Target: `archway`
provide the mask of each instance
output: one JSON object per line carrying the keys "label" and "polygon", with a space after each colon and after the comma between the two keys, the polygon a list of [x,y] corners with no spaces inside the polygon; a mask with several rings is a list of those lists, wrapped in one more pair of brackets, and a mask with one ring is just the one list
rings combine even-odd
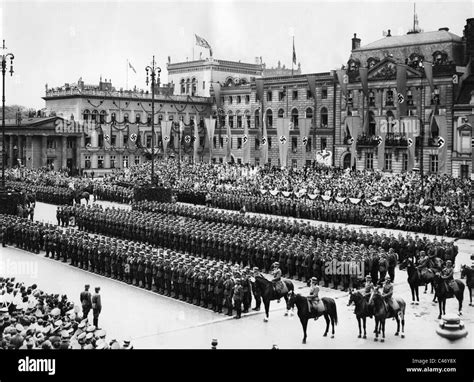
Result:
{"label": "archway", "polygon": [[351,168],[351,155],[352,154],[348,153],[344,156],[343,161],[343,169]]}

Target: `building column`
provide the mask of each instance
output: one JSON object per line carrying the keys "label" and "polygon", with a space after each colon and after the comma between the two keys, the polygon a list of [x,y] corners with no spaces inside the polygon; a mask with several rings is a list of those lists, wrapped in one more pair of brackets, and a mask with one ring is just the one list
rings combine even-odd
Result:
{"label": "building column", "polygon": [[26,163],[23,163],[23,137],[22,135],[18,135],[18,159],[20,159],[22,163],[23,166]]}
{"label": "building column", "polygon": [[26,136],[25,159],[26,161],[25,166],[30,169],[33,168],[33,146],[32,137],[30,136]]}
{"label": "building column", "polygon": [[41,165],[42,167],[47,166],[47,136],[42,136],[41,151],[41,161],[42,161]]}
{"label": "building column", "polygon": [[74,150],[75,160],[75,166],[79,169],[83,168],[82,167],[81,156],[81,152],[83,140],[82,136],[76,138],[76,142]]}
{"label": "building column", "polygon": [[61,139],[61,168],[66,168],[67,164],[67,138],[66,136],[62,136]]}
{"label": "building column", "polygon": [[109,155],[108,153],[104,155],[104,164],[103,168],[106,169],[110,169],[110,153]]}

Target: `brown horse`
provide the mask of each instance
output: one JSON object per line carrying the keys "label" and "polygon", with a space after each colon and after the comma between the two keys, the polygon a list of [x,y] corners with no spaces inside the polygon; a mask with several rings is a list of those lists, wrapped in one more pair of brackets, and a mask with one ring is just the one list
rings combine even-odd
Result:
{"label": "brown horse", "polygon": [[388,306],[384,299],[380,293],[374,290],[369,300],[369,306],[373,306],[373,309],[375,321],[375,336],[374,341],[378,341],[378,336],[381,332],[382,336],[381,342],[384,342],[385,336],[385,323],[386,319],[394,317],[397,323],[397,330],[394,336],[398,336],[400,331],[400,322],[401,324],[401,338],[404,338],[405,312],[406,305],[403,299],[393,297],[396,301],[399,307],[395,312],[389,311]]}
{"label": "brown horse", "polygon": [[442,314],[446,314],[445,310],[446,306],[446,299],[455,297],[458,301],[458,307],[459,315],[462,315],[462,308],[463,296],[465,287],[464,283],[460,280],[454,280],[454,281],[458,287],[458,291],[454,292],[448,288],[446,282],[441,278],[440,273],[437,273],[434,280],[435,289],[439,304],[439,314],[438,319],[441,319]]}
{"label": "brown horse", "polygon": [[472,306],[472,292],[474,288],[474,268],[466,265],[462,265],[461,268],[461,278],[462,280],[465,276],[466,278],[466,284],[469,291],[470,299],[469,307],[470,306]]}
{"label": "brown horse", "polygon": [[338,324],[337,310],[335,300],[331,298],[324,297],[320,300],[323,302],[325,309],[323,312],[315,312],[310,310],[307,297],[305,297],[299,294],[295,294],[293,290],[288,294],[289,298],[288,306],[292,309],[296,305],[300,321],[303,329],[304,335],[302,342],[304,344],[306,343],[307,335],[307,324],[309,319],[319,317],[323,314],[326,321],[326,329],[323,335],[325,338],[328,332],[330,323],[332,327],[332,333],[331,338],[334,338],[335,333],[334,326]]}

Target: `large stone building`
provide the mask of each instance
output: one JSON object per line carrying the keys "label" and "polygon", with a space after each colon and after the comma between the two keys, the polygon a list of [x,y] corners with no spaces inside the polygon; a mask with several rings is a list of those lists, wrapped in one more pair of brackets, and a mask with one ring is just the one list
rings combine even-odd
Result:
{"label": "large stone building", "polygon": [[[231,157],[238,162],[262,165],[262,117],[268,130],[268,162],[280,166],[279,141],[276,126],[284,117],[291,121],[289,136],[287,166],[301,166],[317,161],[340,167],[355,166],[358,170],[371,169],[399,172],[417,168],[425,172],[438,172],[467,177],[473,172],[472,137],[474,98],[474,79],[470,72],[474,49],[474,19],[468,19],[462,37],[449,32],[447,28],[429,32],[412,31],[403,36],[388,36],[364,46],[356,35],[352,38],[352,51],[342,70],[303,75],[299,68],[291,75],[282,67],[268,69],[258,58],[254,64],[211,59],[167,64],[169,84],[157,86],[155,103],[156,155],[179,155],[188,159],[223,162],[229,159],[226,146],[227,126],[231,132]],[[86,132],[81,139],[77,166],[100,173],[142,162],[150,157],[151,129],[151,93],[135,89],[128,91],[114,89],[110,81],[100,81],[98,85],[85,85],[81,80],[74,84],[47,90],[44,98],[49,111],[85,127]],[[167,152],[163,152],[163,124],[167,121],[174,121]],[[405,90],[402,95],[403,102],[399,103],[397,72],[401,66],[406,74]],[[198,155],[193,155],[193,121],[198,123],[199,136]],[[418,130],[410,135],[403,128],[405,119],[415,121]],[[216,121],[214,138],[209,141],[206,120],[211,118]],[[130,144],[131,129],[137,132],[139,145]],[[244,144],[250,145],[250,157],[244,155]],[[383,123],[387,127],[382,139],[379,132]],[[300,134],[302,125],[309,128],[309,134]],[[367,73],[367,82],[362,80],[361,73]],[[258,97],[258,83],[263,96]],[[433,80],[428,77],[430,67]]]}

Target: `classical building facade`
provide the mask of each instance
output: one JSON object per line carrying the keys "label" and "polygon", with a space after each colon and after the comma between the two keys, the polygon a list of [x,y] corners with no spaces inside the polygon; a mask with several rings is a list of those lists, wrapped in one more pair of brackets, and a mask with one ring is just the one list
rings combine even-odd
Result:
{"label": "classical building facade", "polygon": [[[396,173],[416,168],[425,172],[439,172],[460,176],[469,176],[473,172],[472,135],[474,100],[474,77],[470,74],[474,55],[474,19],[468,19],[462,37],[453,34],[446,28],[430,32],[414,30],[403,36],[388,36],[364,46],[355,34],[349,59],[342,69],[323,73],[301,74],[300,67],[291,75],[282,67],[267,69],[260,59],[253,64],[212,59],[167,64],[169,84],[156,87],[154,123],[156,127],[155,145],[157,156],[178,155],[186,159],[222,162],[228,160],[226,140],[228,126],[231,133],[231,156],[235,161],[255,165],[262,164],[262,117],[265,122],[268,138],[268,162],[279,166],[279,138],[276,127],[279,119],[287,118],[291,123],[289,138],[287,166],[303,166],[317,161],[340,167],[355,166],[357,170],[378,169]],[[114,89],[110,80],[100,81],[98,85],[85,85],[81,80],[74,84],[46,90],[45,98],[47,110],[74,123],[82,124],[87,133],[81,137],[78,164],[81,168],[105,172],[139,163],[150,157],[151,135],[151,93],[135,89],[127,91]],[[410,137],[399,122],[406,118],[417,122],[417,132]],[[163,123],[173,121],[167,152],[163,151]],[[400,102],[397,76],[399,67],[404,67],[405,89]],[[198,125],[199,153],[193,155],[194,122]],[[209,141],[206,121],[211,117],[216,123],[213,139]],[[347,120],[358,120],[358,128],[353,128],[351,137]],[[131,144],[132,129],[138,136],[137,144]],[[244,155],[244,144],[250,145],[250,158]],[[382,122],[387,130],[381,139],[379,130]],[[303,125],[310,131],[303,137],[299,129]],[[366,82],[361,76],[365,69]],[[440,147],[445,149],[441,158]],[[432,76],[426,71],[431,68]]]}

